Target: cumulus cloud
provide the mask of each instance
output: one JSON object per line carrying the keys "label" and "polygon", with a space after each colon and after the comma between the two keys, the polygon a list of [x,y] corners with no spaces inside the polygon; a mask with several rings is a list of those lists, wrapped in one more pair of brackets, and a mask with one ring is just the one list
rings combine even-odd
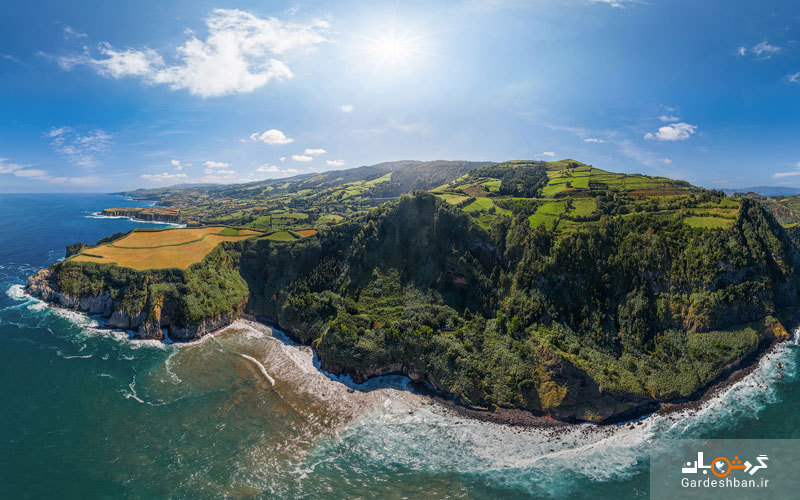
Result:
{"label": "cumulus cloud", "polygon": [[54,127],[43,135],[51,140],[50,144],[56,152],[64,156],[74,164],[86,168],[93,168],[97,166],[97,160],[109,151],[111,143],[111,136],[101,129],[95,129],[85,133],[81,133],[68,126]]}
{"label": "cumulus cloud", "polygon": [[696,131],[697,126],[681,122],[682,123],[675,123],[661,127],[658,130],[655,134],[651,133],[647,133],[644,137],[646,140],[677,141],[689,139]]}
{"label": "cumulus cloud", "polygon": [[326,163],[327,164],[331,166],[340,167],[345,165],[346,164],[344,160],[327,160]]}
{"label": "cumulus cloud", "polygon": [[183,170],[184,167],[190,167],[193,165],[190,163],[183,163],[177,159],[173,159],[170,163],[177,171]]}
{"label": "cumulus cloud", "polygon": [[279,161],[284,162],[286,161],[286,157],[281,157],[280,156]]}
{"label": "cumulus cloud", "polygon": [[677,116],[673,115],[665,115],[667,114],[659,116],[659,120],[663,122],[676,122],[680,120],[681,119]]}
{"label": "cumulus cloud", "polygon": [[299,173],[299,171],[292,168],[288,168],[282,169],[274,165],[262,165],[256,169],[256,172],[261,173],[278,174],[274,176],[276,177],[285,176],[293,174]]}
{"label": "cumulus cloud", "polygon": [[261,18],[239,9],[216,9],[204,20],[209,34],[202,40],[189,31],[191,38],[176,49],[176,56],[174,62],[167,62],[157,51],[147,48],[133,48],[117,49],[107,43],[101,43],[97,48],[99,55],[95,58],[87,51],[80,55],[58,58],[58,63],[66,70],[78,65],[88,65],[102,75],[111,78],[138,77],[147,85],[165,84],[174,90],[188,90],[190,94],[207,97],[250,92],[271,82],[293,78],[293,73],[284,60],[278,58],[293,52],[308,52],[326,40],[325,33],[329,27],[328,22],[316,21],[309,24],[290,23],[274,18]]}
{"label": "cumulus cloud", "polygon": [[305,155],[319,155],[327,153],[325,149],[316,149],[306,148],[304,152]]}
{"label": "cumulus cloud", "polygon": [[314,159],[313,158],[312,156],[295,154],[290,157],[295,161],[300,162],[310,162]]}
{"label": "cumulus cloud", "polygon": [[543,152],[538,155],[538,156],[551,157],[555,157],[555,152]]}
{"label": "cumulus cloud", "polygon": [[205,173],[209,175],[220,176],[231,175],[236,172],[230,168],[230,164],[226,162],[207,161],[204,163],[205,167]]}
{"label": "cumulus cloud", "polygon": [[226,162],[206,161],[204,165],[208,168],[214,169],[227,168],[231,165],[230,164]]}
{"label": "cumulus cloud", "polygon": [[352,113],[354,110],[354,106],[351,104],[343,104],[339,106],[340,110],[345,113]]}
{"label": "cumulus cloud", "polygon": [[602,139],[598,138],[586,138],[585,137],[584,142],[593,143],[605,143],[606,141]]}
{"label": "cumulus cloud", "polygon": [[187,177],[187,175],[181,173],[171,174],[167,172],[165,172],[158,174],[144,174],[140,177],[151,182],[160,183],[182,179]]}
{"label": "cumulus cloud", "polygon": [[272,145],[280,145],[292,143],[294,139],[287,137],[282,131],[275,129],[270,129],[260,134],[256,133],[251,134],[248,138],[252,141],[260,141]]}

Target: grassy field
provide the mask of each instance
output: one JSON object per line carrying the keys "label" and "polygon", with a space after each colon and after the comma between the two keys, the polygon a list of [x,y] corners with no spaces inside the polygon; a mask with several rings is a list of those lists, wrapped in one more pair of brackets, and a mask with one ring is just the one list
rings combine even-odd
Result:
{"label": "grassy field", "polygon": [[343,220],[342,216],[334,214],[327,214],[322,216],[318,219],[318,223],[323,224],[334,224]]}
{"label": "grassy field", "polygon": [[212,226],[203,228],[181,229],[172,229],[153,231],[133,231],[121,239],[84,250],[69,259],[84,262],[110,263],[139,270],[174,268],[184,269],[192,264],[200,261],[222,241],[237,241],[261,234],[260,232],[249,230],[238,230],[226,227]]}

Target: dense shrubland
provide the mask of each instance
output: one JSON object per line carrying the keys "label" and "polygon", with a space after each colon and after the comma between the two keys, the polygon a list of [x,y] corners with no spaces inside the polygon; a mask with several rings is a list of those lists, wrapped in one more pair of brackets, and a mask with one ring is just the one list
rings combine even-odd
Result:
{"label": "dense shrubland", "polygon": [[756,202],[744,202],[738,219],[731,229],[696,230],[677,220],[648,215],[602,220],[600,225],[558,238],[542,225],[532,229],[525,216],[499,218],[487,232],[479,227],[467,215],[421,192],[293,245],[254,239],[235,247],[241,271],[251,290],[249,309],[254,314],[278,319],[281,325],[314,344],[325,365],[364,378],[389,366],[426,380],[471,404],[513,406],[580,418],[601,418],[626,406],[608,395],[619,392],[647,399],[687,396],[712,380],[728,365],[754,350],[761,341],[785,333],[776,317],[796,303],[798,256],[781,227]]}

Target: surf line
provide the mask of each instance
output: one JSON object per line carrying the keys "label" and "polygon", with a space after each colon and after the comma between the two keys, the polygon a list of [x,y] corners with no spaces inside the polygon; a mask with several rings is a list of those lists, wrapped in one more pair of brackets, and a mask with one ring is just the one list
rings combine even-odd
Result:
{"label": "surf line", "polygon": [[[268,374],[263,364],[256,359],[248,355],[240,353],[236,353],[241,357],[249,361],[257,366],[267,381],[268,381],[273,388],[275,384],[275,380]],[[216,338],[212,336],[211,339],[225,352],[229,352]]]}
{"label": "surf line", "polygon": [[263,364],[251,356],[239,353],[239,356],[250,361],[256,365],[260,370],[264,377],[268,380],[270,384],[274,387],[275,381],[267,372]]}

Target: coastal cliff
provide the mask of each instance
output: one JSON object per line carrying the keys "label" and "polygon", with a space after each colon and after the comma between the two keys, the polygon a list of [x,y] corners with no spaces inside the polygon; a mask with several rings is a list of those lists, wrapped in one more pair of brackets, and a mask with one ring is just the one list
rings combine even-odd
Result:
{"label": "coastal cliff", "polygon": [[129,217],[137,220],[151,222],[180,223],[184,221],[179,209],[163,207],[123,207],[121,208],[106,208],[101,211],[99,215],[110,217]]}
{"label": "coastal cliff", "polygon": [[221,245],[187,270],[135,271],[105,264],[64,261],[29,278],[27,291],[57,305],[107,317],[110,326],[134,330],[140,338],[160,338],[162,328],[175,340],[191,340],[227,324],[242,314],[271,319],[295,338],[314,347],[325,370],[361,381],[384,374],[403,374],[474,408],[518,408],[564,420],[604,421],[664,401],[678,401],[692,397],[774,341],[789,338],[784,325],[798,302],[799,255],[786,233],[759,204],[744,199],[735,221],[728,228],[705,230],[692,228],[678,220],[641,214],[609,221],[558,238],[543,226],[532,228],[526,217],[504,218],[485,231],[468,215],[426,193],[416,193],[326,229],[316,236],[289,243],[259,237]]}
{"label": "coastal cliff", "polygon": [[173,341],[192,341],[229,324],[241,316],[248,297],[246,285],[233,268],[231,260],[222,251],[212,251],[204,261],[185,270],[173,269],[146,272],[123,268],[110,264],[79,263],[67,260],[41,270],[27,279],[25,288],[26,292],[53,305],[104,318],[109,327],[132,331],[137,339],[165,339],[165,333]]}

